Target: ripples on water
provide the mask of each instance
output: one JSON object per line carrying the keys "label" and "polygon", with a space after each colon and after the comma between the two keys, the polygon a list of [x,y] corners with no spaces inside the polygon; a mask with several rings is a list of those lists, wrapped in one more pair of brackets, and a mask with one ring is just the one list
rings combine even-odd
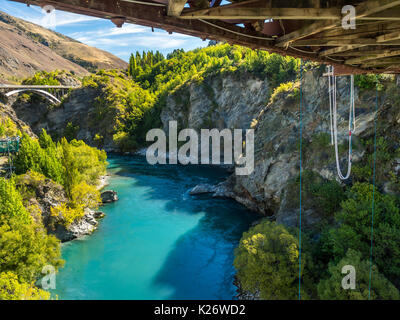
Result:
{"label": "ripples on water", "polygon": [[101,222],[98,230],[93,235],[63,245],[63,257],[66,261],[65,267],[57,275],[57,288],[54,292],[61,299],[233,299],[236,293],[233,283],[234,269],[232,265],[233,259],[233,252],[242,234],[258,216],[250,212],[240,205],[230,199],[213,199],[210,195],[190,196],[187,191],[199,183],[218,183],[228,176],[224,170],[215,167],[197,166],[163,165],[149,166],[142,157],[111,157],[109,171],[112,175],[111,184],[106,188],[118,191],[120,201],[101,207],[107,216]]}

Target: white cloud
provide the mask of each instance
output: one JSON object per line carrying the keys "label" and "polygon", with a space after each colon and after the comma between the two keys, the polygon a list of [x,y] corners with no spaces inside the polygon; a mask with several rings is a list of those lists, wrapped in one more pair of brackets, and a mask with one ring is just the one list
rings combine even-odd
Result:
{"label": "white cloud", "polygon": [[[48,18],[48,14],[40,7],[33,5],[28,8],[23,9],[18,7],[14,5],[8,5],[3,9],[8,9],[7,11],[11,14],[19,17],[27,21],[46,27],[49,20]],[[55,22],[55,26],[62,26],[71,25],[83,22],[101,20],[98,18],[82,15],[62,11],[56,10],[49,15],[54,15]]]}
{"label": "white cloud", "polygon": [[[189,50],[206,44],[197,38],[176,33],[170,35],[166,32],[155,28],[155,32],[151,32],[151,28],[128,23],[124,24],[122,28],[117,28],[109,20],[74,14],[57,10],[55,13],[55,30],[63,33],[86,44],[108,51],[117,55],[124,59],[128,58],[131,52],[145,50],[158,50],[166,54],[176,48],[183,48]],[[37,24],[42,25],[47,22],[44,13],[40,7],[32,5],[28,8],[25,4],[11,2],[4,0],[0,0],[0,8],[8,13],[12,15]]]}
{"label": "white cloud", "polygon": [[185,44],[186,40],[172,35],[162,36],[154,36],[148,35],[150,36],[142,36],[135,38],[135,44],[145,47],[150,47],[156,49],[158,48],[163,49],[174,48],[179,47]]}
{"label": "white cloud", "polygon": [[96,30],[77,32],[71,34],[70,36],[80,41],[83,41],[79,39],[89,39],[93,40],[98,39],[103,37],[116,36],[132,34],[142,33],[146,32],[146,28],[137,25],[133,25],[129,24],[130,25],[126,25],[121,28],[114,27],[108,28],[104,28],[100,30]]}

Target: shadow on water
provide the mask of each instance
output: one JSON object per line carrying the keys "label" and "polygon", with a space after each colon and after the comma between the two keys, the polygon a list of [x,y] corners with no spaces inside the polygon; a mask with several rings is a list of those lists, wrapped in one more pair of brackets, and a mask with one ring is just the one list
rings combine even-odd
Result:
{"label": "shadow on water", "polygon": [[187,231],[176,240],[165,261],[153,279],[153,285],[166,287],[170,288],[170,299],[232,299],[235,295],[235,288],[233,284],[234,269],[233,264],[233,251],[242,235],[259,216],[246,210],[243,206],[230,199],[213,198],[209,195],[191,196],[187,193],[189,189],[200,183],[206,183],[215,184],[227,177],[228,173],[224,169],[213,167],[199,166],[162,165],[152,166],[148,165],[143,157],[111,157],[110,171],[116,175],[135,178],[135,184],[140,186],[151,187],[151,191],[146,194],[149,200],[167,200],[165,210],[169,212],[185,212],[189,214],[197,214],[202,213],[202,217],[194,227]]}

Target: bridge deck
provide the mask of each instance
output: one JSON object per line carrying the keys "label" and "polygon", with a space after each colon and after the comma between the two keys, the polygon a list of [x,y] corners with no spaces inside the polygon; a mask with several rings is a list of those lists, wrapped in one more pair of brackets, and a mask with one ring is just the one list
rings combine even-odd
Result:
{"label": "bridge deck", "polygon": [[[82,14],[109,19],[119,26],[126,22],[163,29],[169,32],[177,32],[203,38],[224,41],[231,43],[312,60],[317,62],[335,65],[338,74],[354,73],[400,73],[400,0],[243,0],[229,0],[229,4],[221,0],[99,0],[94,1],[82,0],[29,0],[29,4],[51,5],[57,9]],[[356,29],[344,30],[342,26],[342,8],[348,4],[356,7]],[[12,0],[26,4],[26,0]]]}
{"label": "bridge deck", "polygon": [[42,89],[40,90],[47,89],[73,89],[78,87],[71,86],[53,85],[16,85],[0,84],[0,90],[3,89]]}

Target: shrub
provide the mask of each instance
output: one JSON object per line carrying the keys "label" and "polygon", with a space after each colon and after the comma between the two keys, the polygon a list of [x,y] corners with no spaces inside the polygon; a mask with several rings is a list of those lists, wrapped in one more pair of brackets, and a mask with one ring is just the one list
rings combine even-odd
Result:
{"label": "shrub", "polygon": [[[370,262],[367,260],[362,260],[362,253],[349,249],[347,252],[345,257],[336,264],[332,263],[329,266],[329,278],[320,281],[318,285],[318,294],[320,299],[329,300],[369,300],[369,290]],[[399,300],[400,296],[399,292],[394,285],[387,280],[382,274],[380,274],[377,267],[373,264],[372,269],[373,277],[371,283],[371,294],[370,298],[374,300],[382,299],[385,300]],[[356,289],[343,290],[342,286],[342,280],[344,276],[342,273],[342,268],[347,265],[350,265],[354,267],[356,271]]]}
{"label": "shrub", "polygon": [[283,299],[296,299],[297,293],[299,270],[298,258],[299,258],[298,240],[285,229],[284,227],[273,222],[264,221],[243,234],[239,246],[235,251],[235,256],[234,265],[237,271],[237,276],[243,289],[254,294],[259,294],[262,299],[274,300]]}

